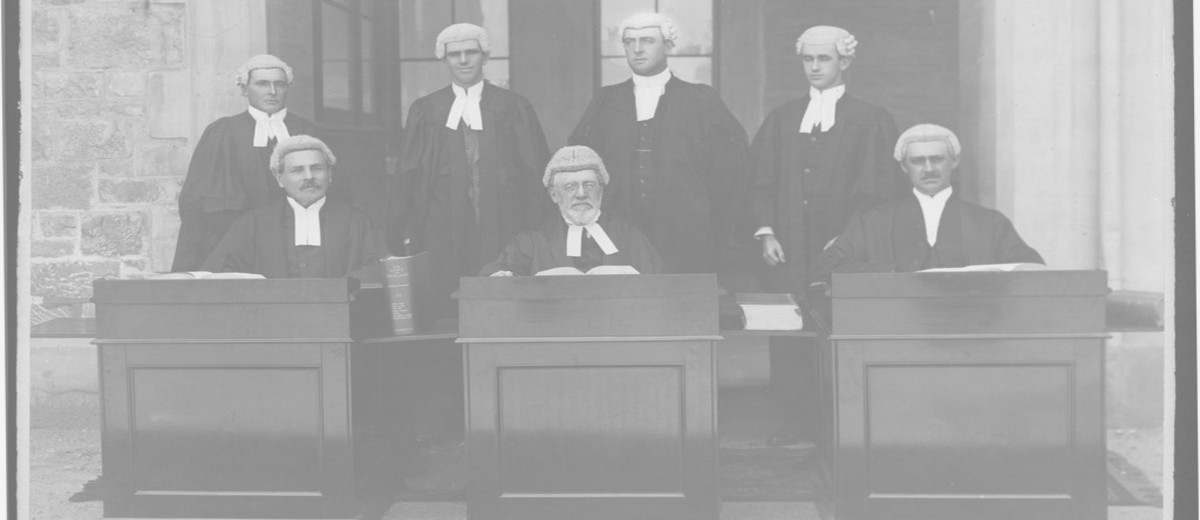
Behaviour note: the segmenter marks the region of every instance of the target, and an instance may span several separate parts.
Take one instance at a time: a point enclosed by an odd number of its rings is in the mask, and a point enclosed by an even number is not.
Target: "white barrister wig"
[[[962,150],[958,139],[952,131],[944,127],[934,124],[918,124],[908,129],[902,133],[897,142],[894,151],[894,160],[903,162],[908,144],[923,142],[946,142],[947,150],[951,156],[957,158]]]
[[[832,26],[814,26],[803,32],[796,42],[796,55],[802,54],[804,44],[817,45],[834,44],[840,56],[854,57],[857,44],[855,37],[844,29]]]
[[[448,26],[439,33],[436,39],[435,48],[435,56],[439,59],[445,58],[445,46],[449,43],[468,41],[474,40],[478,42],[481,50],[485,54],[490,54],[491,50],[490,40],[485,29],[477,25],[466,23],[459,23]]]
[[[600,156],[588,146],[576,145],[574,146],[566,146],[558,150],[549,161],[544,173],[543,182],[544,186],[548,188],[552,185],[554,175],[561,172],[573,172],[587,170],[595,170],[600,184],[606,186],[609,182],[609,175]]]
[[[336,158],[329,147],[318,138],[307,135],[296,135],[280,139],[273,151],[269,160],[269,166],[272,173],[277,175],[282,172],[284,159],[288,154],[299,151],[314,150],[322,152],[326,159],[328,166],[332,167],[336,162]]]
[[[236,81],[238,86],[246,86],[250,75],[253,70],[260,69],[270,69],[275,68],[282,69],[285,73],[288,83],[292,84],[294,81],[292,68],[287,64],[276,56],[268,54],[260,54],[250,58],[239,67],[236,72]]]
[[[619,26],[618,41],[624,38],[627,29],[641,29],[651,27],[658,27],[662,34],[663,40],[673,42],[677,40],[678,36],[678,31],[674,23],[666,16],[659,13],[651,12],[643,12],[631,16],[625,19]]]

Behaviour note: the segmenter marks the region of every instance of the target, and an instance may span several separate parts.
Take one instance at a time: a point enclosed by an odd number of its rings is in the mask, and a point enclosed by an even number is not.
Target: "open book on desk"
[[[801,330],[803,326],[803,321],[798,305],[790,293],[737,293],[736,300],[744,315],[744,330],[787,331]]]
[[[222,280],[239,279],[265,279],[265,276],[255,273],[226,272],[190,271],[188,272],[181,272],[161,273],[144,276],[146,280],[181,280],[204,279]]]
[[[585,273],[577,268],[569,266],[559,267],[549,269],[538,272],[534,276],[569,275],[592,275],[617,274],[621,275],[640,274],[635,268],[629,265],[598,265],[589,270]]]
[[[1003,264],[981,264],[962,267],[944,268],[935,268],[918,271],[924,273],[947,272],[1003,272],[1020,271],[1047,270],[1047,267],[1041,264],[1033,263],[1007,263]]]

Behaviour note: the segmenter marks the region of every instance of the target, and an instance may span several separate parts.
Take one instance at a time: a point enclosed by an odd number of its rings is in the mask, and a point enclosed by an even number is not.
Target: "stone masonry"
[[[177,199],[191,153],[188,89],[175,87],[189,75],[185,43],[187,2],[180,0],[32,0],[32,152],[29,175],[32,194],[31,267],[33,304],[50,316],[86,316],[94,312],[88,302],[92,280],[99,277],[135,277],[145,273],[169,270],[178,228]]]

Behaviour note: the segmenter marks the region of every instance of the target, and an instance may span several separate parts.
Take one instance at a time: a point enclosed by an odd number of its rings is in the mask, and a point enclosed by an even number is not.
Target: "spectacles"
[[[581,183],[575,182],[559,185],[554,185],[554,188],[560,192],[569,194],[577,192],[582,185],[585,193],[590,194],[595,192],[599,187],[599,183],[592,181]]]

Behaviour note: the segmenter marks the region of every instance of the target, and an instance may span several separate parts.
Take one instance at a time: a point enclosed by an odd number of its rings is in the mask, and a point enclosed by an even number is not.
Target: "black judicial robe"
[[[269,278],[289,278],[288,249],[294,247],[294,211],[284,198],[275,202],[256,208],[241,215],[201,266],[202,270],[216,272],[244,272],[261,274]],[[350,276],[362,280],[379,281],[383,275],[378,261],[388,255],[383,240],[376,232],[367,214],[349,205],[330,198],[325,203],[320,212],[322,245],[318,248],[323,258],[324,272],[322,277],[337,278]]]
[[[785,263],[778,267],[788,280],[800,282],[808,276],[807,271],[827,243],[842,231],[850,215],[893,199],[911,186],[892,157],[898,134],[896,124],[888,111],[855,98],[847,93],[838,100],[835,125],[827,131],[802,134],[799,129],[810,99],[808,94],[773,109],[755,135],[752,149],[754,172],[750,201],[754,230],[764,226],[771,226],[785,253]]]
[[[499,271],[510,271],[519,276],[530,276],[547,269],[572,266],[580,267],[577,260],[566,255],[567,224],[560,216],[555,219],[548,219],[541,228],[522,232],[509,244],[496,260],[480,269],[480,276],[486,276]],[[604,255],[600,247],[585,231],[583,235],[580,262],[592,265],[630,265],[643,274],[658,274],[663,272],[663,263],[655,249],[643,234],[627,220],[602,213],[598,221],[618,251],[611,255]]]
[[[479,134],[479,214],[477,219],[469,194],[472,170],[467,158],[463,130],[449,130],[445,123],[455,96],[450,86],[415,101],[410,107],[401,147],[402,153],[392,208],[391,224],[387,239],[390,249],[400,255],[428,251],[431,268],[432,291],[440,303],[441,314],[452,313],[455,306],[449,295],[456,289],[459,276],[474,276],[482,265],[496,258],[506,244],[521,231],[536,227],[549,212],[550,203],[541,181],[549,153],[543,132],[533,107],[526,98],[486,82],[481,95],[482,130]]]
[[[659,250],[668,272],[687,273],[715,272],[721,255],[732,234],[732,215],[747,167],[748,145],[745,131],[711,86],[683,81],[673,75],[666,84],[650,126],[650,145],[654,166],[648,185],[640,183],[634,171],[639,136],[633,80],[603,87],[592,101],[570,137],[570,144],[589,146],[600,154],[611,177],[604,194],[604,206],[630,219]]]
[[[1003,263],[1044,263],[1042,257],[1022,240],[1007,217],[998,211],[963,200],[956,195],[950,196],[942,213],[935,246],[930,247],[926,239],[924,218],[917,198],[911,193],[906,197],[852,216],[843,233],[819,256],[812,281],[821,281],[831,272],[911,272],[931,268]]]
[[[218,119],[209,125],[200,138],[192,155],[187,174],[179,195],[179,214],[181,222],[172,270],[177,271],[196,270],[241,213],[282,197],[282,192],[270,173],[269,158],[274,146],[274,141],[269,142],[267,147],[253,147],[253,139],[256,122],[247,110],[239,114]],[[289,112],[284,120],[290,135],[316,135],[317,129],[313,123]]]

